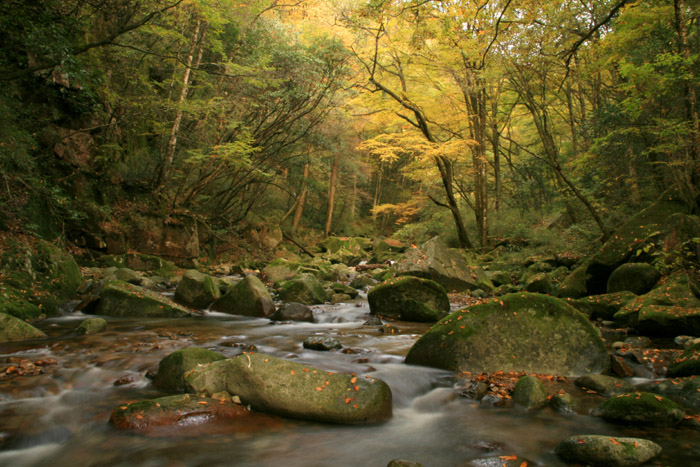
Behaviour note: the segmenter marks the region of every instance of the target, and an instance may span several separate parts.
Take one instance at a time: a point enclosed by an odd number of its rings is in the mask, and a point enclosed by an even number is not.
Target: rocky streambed
[[[535,465],[567,465],[554,450],[565,438],[573,437],[568,450],[597,440],[582,435],[603,435],[604,439],[645,438],[653,441],[664,449],[649,465],[692,465],[700,454],[700,432],[685,424],[672,427],[618,423],[590,413],[606,399],[597,391],[575,385],[573,379],[542,376],[548,394],[570,393],[576,402],[572,411],[554,409],[552,405],[530,410],[498,403],[510,398],[508,375],[469,375],[402,363],[411,346],[430,328],[431,324],[400,321],[367,324],[370,309],[363,293],[359,298],[334,305],[312,306],[314,322],[275,321],[204,311],[194,316],[175,318],[106,317],[106,330],[84,335],[76,332],[77,325],[89,316],[74,311],[39,323],[45,338],[0,344],[0,464],[17,466],[132,465],[237,465],[266,466],[387,465],[392,459],[403,458],[429,466],[480,465],[496,462]],[[157,388],[151,379],[162,359],[177,350],[192,347],[210,349],[230,358],[248,351],[300,364],[329,373],[385,381],[392,393],[392,416],[384,422],[359,425],[335,424],[302,420],[240,407],[247,415],[214,417],[206,414],[175,418],[171,422],[139,429],[118,428],[108,422],[114,410],[132,403],[170,395]],[[335,338],[341,347],[325,352],[307,342]],[[486,391],[494,398],[479,402],[473,391]],[[199,405],[220,403],[215,395],[205,400],[193,399]],[[624,381],[633,387],[650,381],[630,377]]]

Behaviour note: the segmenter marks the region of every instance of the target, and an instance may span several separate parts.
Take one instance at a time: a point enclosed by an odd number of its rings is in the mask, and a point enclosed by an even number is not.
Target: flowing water
[[[454,373],[402,364],[403,358],[412,344],[430,326],[416,323],[394,323],[399,333],[382,333],[377,326],[364,326],[370,308],[363,297],[351,303],[313,307],[317,323],[282,323],[204,312],[202,316],[183,319],[108,319],[108,332],[82,337],[72,331],[85,316],[74,312],[39,324],[50,338],[29,342],[0,344],[0,362],[27,360],[42,363],[43,374],[32,376],[7,376],[0,379],[0,465],[15,466],[286,466],[385,466],[390,459],[401,458],[420,462],[426,466],[457,466],[479,457],[518,455],[541,465],[564,465],[552,452],[557,443],[570,435],[593,434],[646,437],[662,445],[665,451],[653,465],[695,466],[700,452],[700,433],[686,428],[662,428],[640,429],[609,424],[582,411],[563,415],[548,408],[529,412],[515,408],[480,407],[476,401],[457,396]],[[117,430],[107,423],[112,409],[126,402],[162,396],[144,375],[173,350],[189,346],[206,347],[232,357],[252,344],[258,351],[307,363],[329,371],[368,374],[386,381],[393,391],[394,417],[386,423],[369,426],[341,426],[300,421],[259,414],[234,421],[200,423],[139,433]],[[303,349],[302,341],[313,334],[336,337],[343,345],[343,351],[322,352]]]

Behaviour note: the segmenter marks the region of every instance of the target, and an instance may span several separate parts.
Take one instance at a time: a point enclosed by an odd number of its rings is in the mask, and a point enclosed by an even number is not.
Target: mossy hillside
[[[680,198],[676,190],[669,190],[654,203],[632,217],[619,228],[612,235],[595,255],[591,258],[587,273],[591,275],[587,285],[588,294],[597,294],[606,292],[607,282],[612,272],[619,266],[627,262],[640,246],[652,237],[659,235],[665,230],[666,220],[674,213],[690,214],[690,206]]]
[[[402,276],[397,278],[392,278],[370,290],[368,297],[371,313],[409,321],[434,322],[441,318],[450,308],[449,299],[444,289],[436,282],[426,279]]]
[[[458,311],[445,317],[420,338],[408,352],[406,363],[430,366],[449,370],[474,372],[519,371],[565,375],[576,375],[590,373],[602,373],[608,370],[610,363],[607,351],[599,332],[585,316],[559,299],[545,295],[526,293],[515,293]]]
[[[259,353],[245,353],[240,355],[193,370],[186,378],[192,392],[210,395],[223,391],[239,396],[243,404],[249,405],[256,410],[283,416],[325,422],[351,424],[378,423],[389,419],[392,414],[392,398],[391,391],[385,382],[369,377],[329,372],[299,363]]]
[[[25,322],[20,319],[5,313],[0,313],[0,342],[17,341],[46,337],[46,334],[33,326]]]
[[[673,426],[679,424],[684,418],[685,414],[682,408],[671,400],[659,395],[647,392],[633,392],[618,395],[606,401],[594,410],[593,414],[611,422],[635,424],[642,424],[656,426]]]
[[[100,300],[97,307],[97,314],[118,317],[185,317],[191,315],[191,311],[175,303],[158,293],[121,281],[112,281],[105,284],[100,295]]]
[[[75,261],[71,255],[53,244],[42,240],[28,237],[19,239],[10,239],[3,246],[0,259],[2,266],[0,270],[0,311],[28,320],[37,319],[40,315],[53,316],[58,314],[60,305],[73,298],[78,288],[83,282],[83,277]]]

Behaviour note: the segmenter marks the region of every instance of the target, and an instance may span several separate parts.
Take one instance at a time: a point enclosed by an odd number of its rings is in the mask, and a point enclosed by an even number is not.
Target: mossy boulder
[[[0,313],[0,342],[17,341],[47,337],[45,333],[18,318],[4,313]]]
[[[107,326],[107,321],[101,318],[88,318],[83,320],[80,324],[76,329],[76,333],[80,335],[86,335],[98,333],[106,330]]]
[[[633,390],[633,386],[629,383],[621,379],[610,376],[597,374],[592,374],[590,375],[583,375],[577,378],[574,382],[577,387],[586,390],[590,390],[607,397],[610,397],[617,394],[629,392]]]
[[[667,377],[673,378],[674,377],[680,377],[700,375],[700,344],[696,344],[686,350],[672,362],[667,371]]]
[[[299,303],[286,303],[281,305],[270,319],[277,321],[295,321],[314,322],[313,310],[307,306]]]
[[[269,318],[275,313],[276,308],[269,292],[261,280],[252,275],[246,275],[244,279],[234,286],[228,292],[213,303],[210,308],[216,311],[232,314],[255,317],[262,317]]]
[[[513,389],[513,402],[517,405],[529,409],[541,408],[547,404],[547,397],[548,395],[543,383],[537,378],[531,375],[527,375],[520,378]]]
[[[587,282],[590,277],[588,270],[588,264],[585,263],[572,271],[560,284],[559,288],[557,290],[556,295],[561,298],[572,298],[574,299],[584,297],[587,293]]]
[[[593,415],[601,417],[607,421],[626,424],[650,425],[655,426],[675,426],[683,421],[685,414],[682,408],[671,400],[659,395],[647,392],[633,392],[618,395],[607,400],[593,411]]]
[[[202,309],[206,308],[213,302],[220,297],[220,292],[219,285],[213,277],[195,270],[188,270],[183,275],[176,289],[174,298],[176,302],[193,308]]]
[[[394,266],[397,276],[414,276],[432,280],[438,283],[447,291],[464,291],[478,289],[493,291],[494,287],[485,271],[478,267],[472,266],[466,252],[460,249],[451,249],[438,237],[434,237],[418,248],[409,249]]]
[[[359,295],[356,289],[350,286],[346,285],[342,283],[335,282],[330,285],[330,289],[337,294],[345,294],[351,296],[349,297],[355,299]]]
[[[545,294],[549,294],[552,290],[553,286],[551,281],[549,277],[546,273],[541,272],[533,275],[527,278],[525,282],[525,290],[528,292]]]
[[[281,299],[286,302],[295,302],[307,305],[320,304],[327,302],[329,298],[326,292],[319,281],[313,275],[305,274],[299,278],[284,282],[280,285],[279,294]]]
[[[225,356],[217,352],[201,348],[192,347],[180,349],[168,355],[159,362],[158,371],[152,383],[160,389],[167,392],[184,392],[186,388],[185,379],[185,375],[192,370],[200,366],[209,364],[216,361],[225,360]]]
[[[293,279],[296,277],[301,266],[301,263],[293,261],[289,261],[284,259],[275,259],[266,266],[262,271],[261,277],[268,283],[272,284]]]
[[[610,276],[607,283],[607,293],[611,293],[627,291],[639,295],[643,295],[651,290],[661,277],[660,273],[652,265],[645,263],[626,263],[615,269]]]
[[[412,346],[406,358],[406,363],[422,365],[458,371],[469,371],[474,373],[504,371],[519,371],[565,375],[577,375],[591,373],[604,373],[609,369],[610,359],[600,333],[585,316],[560,299],[539,294],[517,293],[508,295],[452,313],[435,325]]]
[[[651,335],[673,336],[687,333],[700,335],[700,300],[694,295],[692,282],[687,275],[680,271],[660,280],[656,288],[647,293],[629,302],[614,315],[615,321],[623,325],[639,326],[639,331]]]
[[[355,289],[363,289],[367,287],[371,287],[377,284],[376,280],[367,275],[360,275],[353,279],[349,285]]]
[[[696,412],[700,412],[700,376],[691,376],[693,377],[674,378],[652,381],[643,384],[638,387],[640,391],[650,392],[664,396]]]
[[[243,404],[249,405],[255,410],[288,417],[324,422],[347,424],[377,423],[387,420],[392,416],[392,397],[390,387],[381,380],[344,374],[327,372],[307,365],[259,353],[245,353],[233,358],[213,363],[206,367],[196,369],[186,377],[191,391],[197,393],[212,394],[222,391],[238,396]]]
[[[306,338],[303,342],[303,347],[307,349],[321,351],[325,351],[336,350],[342,348],[342,346],[338,340],[332,337],[326,336],[313,336]]]
[[[182,394],[149,400],[133,402],[116,407],[112,412],[109,422],[117,428],[135,430],[147,430],[151,428],[166,426],[184,426],[191,427],[211,420],[244,417],[250,413],[242,406],[235,404],[230,400],[197,397],[189,394]]]
[[[123,317],[146,317],[150,318],[159,317],[172,318],[190,316],[189,310],[177,304],[160,294],[123,281],[112,281],[105,284],[100,294],[100,300],[97,306],[96,314],[108,316]]]
[[[143,277],[138,273],[132,269],[124,267],[125,268],[118,268],[105,276],[105,281],[116,280],[125,282],[136,285],[142,285]]]
[[[637,297],[633,292],[619,292],[590,296],[567,302],[592,319],[596,319],[611,320],[615,314],[625,305]]]
[[[416,277],[397,277],[389,280],[371,289],[368,295],[371,314],[409,321],[424,322],[435,322],[450,310],[449,300],[446,292],[440,285],[433,281]]]
[[[600,435],[578,435],[567,438],[554,449],[556,453],[569,463],[594,466],[625,467],[634,467],[645,463],[660,454],[662,448],[654,442],[644,439],[637,438],[615,437]]]

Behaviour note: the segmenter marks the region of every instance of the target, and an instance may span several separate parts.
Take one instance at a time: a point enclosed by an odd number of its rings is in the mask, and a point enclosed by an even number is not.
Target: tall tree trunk
[[[291,232],[294,233],[298,227],[300,223],[308,194],[308,181],[310,170],[310,163],[308,160],[304,166],[302,186],[302,189],[296,203],[296,208],[292,224]]]
[[[356,206],[358,194],[357,183],[357,175],[356,172],[353,176],[353,186],[351,204],[351,211],[350,216],[352,221],[354,222],[356,218]]]
[[[333,214],[335,202],[336,188],[337,179],[338,171],[338,156],[336,152],[333,157],[328,198],[328,203],[326,221],[324,231],[324,236],[327,237],[329,236],[331,231]]]
[[[165,158],[161,166],[157,182],[157,187],[162,187],[169,181],[170,173],[175,155],[180,128],[184,112],[184,105],[187,98],[192,72],[192,68],[198,66],[202,56],[203,48],[203,40],[206,28],[202,23],[201,19],[197,19],[190,49],[188,54],[185,71],[183,76],[180,94],[178,100],[175,118],[171,130],[166,152]]]
[[[501,201],[501,174],[500,151],[500,133],[498,127],[498,95],[500,95],[501,82],[499,83],[496,97],[492,98],[491,107],[491,140],[493,155],[494,176],[495,184],[494,188],[495,194],[495,210],[499,212]]]

